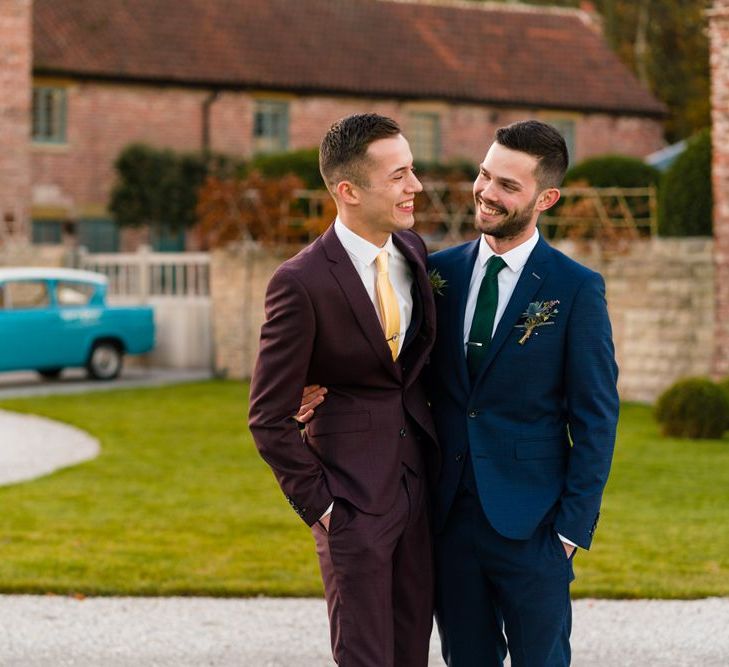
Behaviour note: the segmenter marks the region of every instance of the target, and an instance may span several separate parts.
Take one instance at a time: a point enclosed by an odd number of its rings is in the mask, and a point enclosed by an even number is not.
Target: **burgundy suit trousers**
[[[332,648],[336,663],[341,667],[427,667],[433,615],[433,568],[430,530],[426,504],[426,485],[424,477],[418,477],[403,466],[403,476],[396,502],[389,512],[379,515],[363,513],[346,500],[336,498],[328,532],[317,522],[312,528],[317,548],[329,614]]]

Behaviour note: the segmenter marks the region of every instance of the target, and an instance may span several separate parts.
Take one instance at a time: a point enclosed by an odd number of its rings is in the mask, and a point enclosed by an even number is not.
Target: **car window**
[[[50,303],[48,288],[46,281],[10,281],[5,284],[5,292],[4,296],[5,308],[14,310],[23,309],[41,308],[48,307]]]
[[[88,305],[95,291],[95,286],[85,283],[58,281],[57,286],[57,301],[60,306],[79,306]]]

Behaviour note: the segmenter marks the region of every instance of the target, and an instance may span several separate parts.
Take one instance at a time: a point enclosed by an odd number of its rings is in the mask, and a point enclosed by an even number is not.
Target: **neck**
[[[531,239],[535,231],[536,226],[530,226],[529,229],[518,235],[513,237],[506,237],[498,238],[484,233],[483,236],[486,242],[496,255],[501,255],[521,245]]]
[[[350,216],[346,219],[340,215],[339,219],[348,229],[362,238],[376,246],[382,248],[387,242],[390,237],[390,233],[382,231],[373,230]]]

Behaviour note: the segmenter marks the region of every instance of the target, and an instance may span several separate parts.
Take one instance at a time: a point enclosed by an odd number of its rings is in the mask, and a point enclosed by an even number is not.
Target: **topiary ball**
[[[661,426],[663,435],[699,439],[711,439],[720,438],[729,427],[729,395],[718,385],[706,378],[689,378],[678,381],[664,392],[659,398],[655,407],[655,417]]]

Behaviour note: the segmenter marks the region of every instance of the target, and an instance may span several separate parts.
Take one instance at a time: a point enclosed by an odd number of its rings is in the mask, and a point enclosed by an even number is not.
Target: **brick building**
[[[122,240],[106,209],[114,178],[113,161],[131,141],[184,150],[208,149],[242,156],[315,146],[332,120],[352,112],[370,110],[392,116],[401,123],[418,160],[447,162],[456,158],[479,162],[495,128],[524,117],[538,117],[558,125],[566,137],[575,161],[604,152],[645,156],[661,146],[664,108],[618,60],[602,39],[597,18],[585,11],[512,4],[401,0],[154,0],[3,0],[0,6],[1,77],[0,124],[4,147],[0,160],[0,214],[17,229],[25,222],[35,242],[60,243],[64,221],[75,221],[79,241],[95,250],[114,249],[133,243],[129,235]],[[183,238],[151,239],[157,247],[175,248]]]

